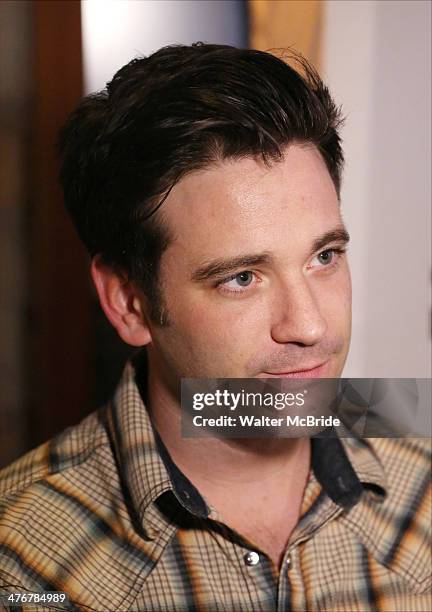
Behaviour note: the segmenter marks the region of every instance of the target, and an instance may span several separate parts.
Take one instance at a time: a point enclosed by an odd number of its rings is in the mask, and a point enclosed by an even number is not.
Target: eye
[[[320,253],[317,257],[318,261],[324,265],[328,265],[329,264],[333,261],[334,257],[335,254],[333,250],[327,250]]]
[[[226,279],[221,281],[218,285],[222,290],[229,292],[241,292],[243,288],[247,288],[253,282],[254,278],[254,273],[251,271],[243,271]]]
[[[329,267],[337,265],[342,254],[346,252],[344,248],[331,248],[321,252],[315,257],[313,259],[310,267]]]
[[[235,276],[233,280],[238,283],[238,285],[243,287],[248,285],[252,282],[253,278],[253,273],[250,271],[246,271],[240,273]]]

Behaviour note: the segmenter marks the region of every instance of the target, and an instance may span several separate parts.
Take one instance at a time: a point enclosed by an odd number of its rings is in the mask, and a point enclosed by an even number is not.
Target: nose
[[[276,302],[272,320],[271,333],[273,340],[279,343],[294,343],[309,346],[319,343],[327,332],[327,324],[321,312],[317,297],[313,292],[309,284],[308,279],[302,276],[285,283],[279,290],[275,302]]]

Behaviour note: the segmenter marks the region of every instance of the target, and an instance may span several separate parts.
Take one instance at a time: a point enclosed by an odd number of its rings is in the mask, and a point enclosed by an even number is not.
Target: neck
[[[310,439],[253,439],[183,438],[181,434],[181,417],[179,401],[152,371],[150,365],[149,372],[147,402],[153,423],[174,462],[198,490],[221,521],[248,541],[251,547],[265,552],[276,566],[280,567],[287,544],[300,516],[302,500],[310,469]]]
[[[149,370],[147,402],[152,421],[173,460],[182,472],[201,490],[202,486],[216,488],[223,487],[225,491],[231,486],[235,491],[239,486],[242,490],[256,486],[262,487],[264,483],[277,485],[281,482],[288,488],[298,480],[299,466],[309,466],[310,456],[310,442],[308,438],[234,439],[207,437],[195,438],[183,438],[181,432],[181,413],[179,401],[162,383],[158,376],[153,374],[150,361]]]

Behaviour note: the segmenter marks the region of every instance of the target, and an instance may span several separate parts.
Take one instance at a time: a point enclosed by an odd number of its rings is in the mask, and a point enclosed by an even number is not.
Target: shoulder
[[[420,593],[427,592],[431,586],[430,566],[431,562],[431,453],[432,443],[430,439],[410,438],[403,439],[383,438],[369,438],[366,443],[383,470],[385,495],[381,497],[366,495],[362,500],[350,513],[348,520],[351,528],[357,533],[366,548],[379,563],[402,577],[416,591]]]
[[[66,430],[56,437],[27,454],[4,470],[0,471],[0,588],[13,584],[29,590],[50,590],[57,585],[58,578],[68,565],[72,567],[71,551],[79,549],[88,532],[100,525],[104,526],[105,517],[109,516],[113,498],[119,489],[117,473],[108,438],[103,422],[103,410],[90,415],[80,424]]]
[[[370,438],[368,443],[383,467],[387,482],[389,499],[398,504],[406,502],[414,504],[417,499],[420,491],[424,490],[430,482],[431,470],[432,442],[430,438]]]
[[[92,455],[97,447],[106,443],[106,437],[101,420],[101,411],[90,414],[86,419],[76,426],[66,429],[54,438],[26,454],[4,469],[0,470],[0,509],[2,506],[3,500],[9,498],[46,480],[55,475],[77,467],[86,462]]]

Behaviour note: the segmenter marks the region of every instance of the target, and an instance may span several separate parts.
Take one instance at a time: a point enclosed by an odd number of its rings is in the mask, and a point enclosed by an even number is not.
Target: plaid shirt
[[[280,571],[254,545],[226,527],[172,460],[153,430],[136,382],[133,366],[129,363],[111,404],[30,453],[0,473],[0,594],[15,592],[61,591],[67,593],[73,610],[165,612],[186,611],[222,611],[231,612],[327,610],[336,611],[430,611],[431,566],[429,533],[431,520],[429,442],[424,440],[371,439],[367,441],[330,439],[313,441],[311,470],[302,505],[301,518],[289,540]],[[30,606],[26,609],[47,610],[52,608]]]

